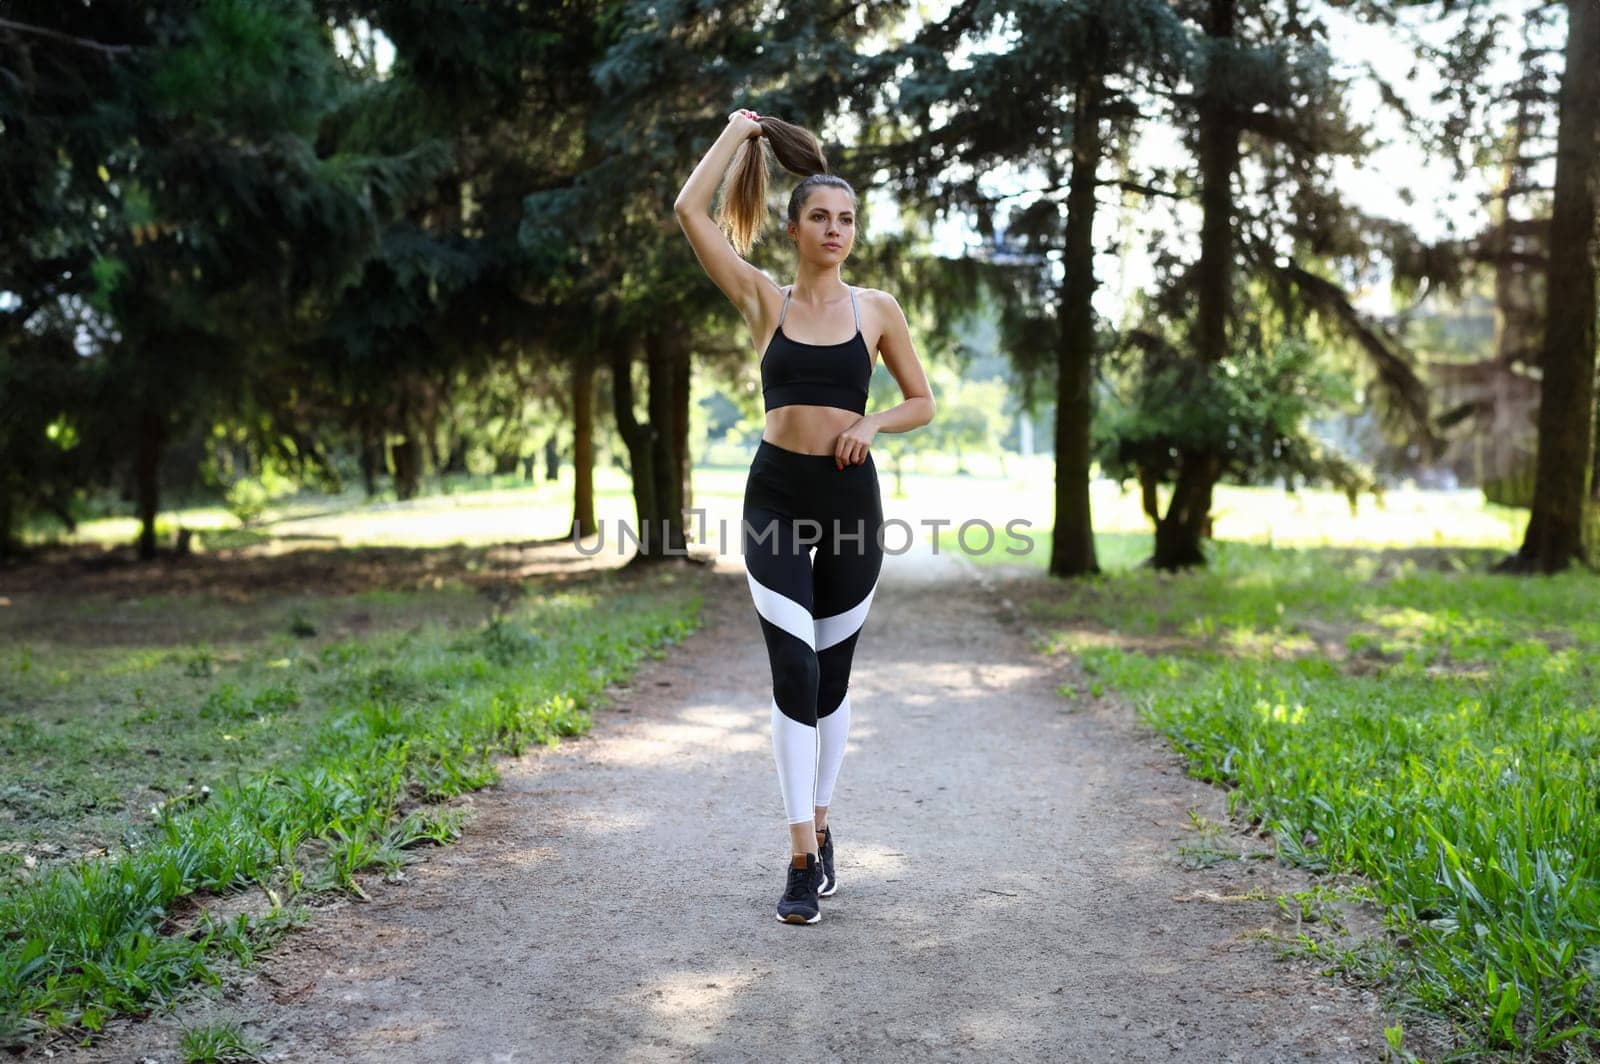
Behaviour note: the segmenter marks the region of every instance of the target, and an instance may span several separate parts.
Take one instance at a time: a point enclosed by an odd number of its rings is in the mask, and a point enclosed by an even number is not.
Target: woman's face
[[[841,263],[852,249],[855,233],[855,213],[849,194],[843,189],[832,186],[823,186],[813,190],[801,208],[798,223],[790,223],[789,230],[801,257],[826,265]]]

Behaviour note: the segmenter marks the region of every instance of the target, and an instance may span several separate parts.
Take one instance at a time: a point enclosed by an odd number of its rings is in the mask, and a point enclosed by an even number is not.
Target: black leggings
[[[882,509],[878,475],[870,451],[864,463],[839,469],[833,454],[812,455],[788,450],[763,439],[756,450],[746,483],[741,531],[747,579],[769,654],[772,677],[772,743],[787,820],[792,824],[813,820],[815,806],[829,805],[848,734],[850,717],[848,686],[854,649],[873,596],[882,564]]]

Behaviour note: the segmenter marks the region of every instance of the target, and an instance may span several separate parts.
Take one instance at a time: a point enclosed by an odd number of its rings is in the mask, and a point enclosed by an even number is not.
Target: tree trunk
[[[1058,383],[1055,440],[1056,459],[1055,520],[1048,573],[1052,576],[1071,577],[1098,573],[1089,495],[1094,327],[1093,292],[1097,284],[1093,271],[1093,229],[1095,218],[1095,184],[1102,145],[1098,113],[1103,85],[1098,75],[1090,74],[1079,84],[1073,118],[1073,160],[1069,191],[1064,254],[1064,275],[1059,314]]]
[[[146,406],[140,413],[136,433],[134,464],[136,505],[141,528],[137,543],[138,558],[145,560],[155,558],[157,550],[155,524],[159,509],[159,469],[162,450],[166,441],[166,428],[162,416]]]
[[[13,504],[12,485],[0,474],[0,561],[9,560],[12,556],[17,545],[13,537],[14,533]]]
[[[1196,355],[1208,372],[1225,357],[1228,349],[1228,323],[1231,309],[1233,268],[1232,197],[1231,179],[1238,164],[1240,133],[1226,97],[1208,85],[1198,98],[1198,149],[1202,207],[1201,248],[1197,271],[1197,303],[1194,336]],[[1180,450],[1178,479],[1165,516],[1156,524],[1155,549],[1149,563],[1159,569],[1172,570],[1205,565],[1201,543],[1208,521],[1212,491],[1222,468],[1221,455],[1187,448]],[[1219,43],[1234,37],[1235,0],[1211,0],[1206,36]]]
[[[671,350],[673,364],[672,397],[674,431],[672,437],[674,464],[679,480],[678,494],[681,512],[692,507],[691,456],[689,444],[692,358],[689,344],[685,342],[673,342]]]
[[[1238,163],[1239,133],[1227,101],[1210,89],[1201,95],[1198,112],[1202,218],[1200,261],[1198,267],[1195,340],[1200,358],[1210,365],[1221,361],[1227,351],[1227,330],[1232,294],[1232,177]],[[1234,36],[1234,0],[1211,0],[1211,19],[1206,33],[1214,40],[1228,40]]]
[[[598,528],[595,516],[593,472],[595,460],[593,438],[594,428],[593,403],[594,362],[586,355],[580,355],[572,367],[572,414],[574,457],[574,504],[573,525],[578,536],[594,535]]]
[[[627,564],[646,563],[663,560],[666,556],[665,545],[667,538],[664,521],[667,510],[660,497],[660,481],[655,468],[659,448],[656,441],[660,426],[651,421],[640,422],[635,415],[631,370],[633,344],[620,339],[612,345],[613,409],[619,433],[627,449],[637,520],[633,535],[637,542],[636,554]],[[644,336],[648,364],[653,359],[652,350],[659,345],[648,331]],[[620,551],[623,538],[619,526],[618,547]]]
[[[662,328],[649,331],[646,336],[646,354],[649,371],[647,402],[653,431],[649,440],[652,451],[652,469],[656,483],[656,494],[663,530],[662,551],[681,554],[686,548],[683,514],[683,476],[677,452],[678,426],[677,406],[679,370],[686,360],[687,342],[680,334]]]
[[[1596,437],[1593,447],[1594,459],[1590,482],[1591,486],[1591,494],[1590,498],[1596,509],[1600,509],[1600,406],[1596,408]]]
[[[381,436],[368,417],[363,416],[360,429],[360,466],[365,494],[369,500],[377,495],[379,476],[386,471],[385,455]]]
[[[545,442],[543,452],[545,463],[545,476],[547,480],[553,481],[559,479],[560,457],[558,442],[558,431],[552,430]]]
[[[404,501],[415,498],[419,494],[421,467],[421,447],[413,434],[409,432],[406,436],[391,446],[391,458],[394,468],[394,483],[397,499]]]
[[[1205,565],[1205,558],[1199,543],[1210,531],[1210,512],[1213,488],[1218,476],[1220,461],[1213,455],[1201,454],[1187,455],[1179,472],[1167,513],[1157,526],[1155,552],[1149,564],[1162,569],[1172,570]]]
[[[465,475],[469,472],[466,460],[468,444],[464,435],[452,430],[449,435],[449,450],[441,471],[445,473]]]
[[[425,432],[426,446],[426,452],[431,462],[432,468],[442,474],[447,471],[448,456],[440,450],[437,424]]]
[[[611,415],[616,421],[616,428],[627,451],[627,464],[634,487],[634,512],[637,523],[638,553],[644,557],[653,557],[657,533],[662,530],[658,520],[659,508],[656,504],[656,480],[650,472],[650,424],[638,420],[634,413],[634,349],[631,342],[619,338],[611,344]],[[622,549],[622,526],[618,525],[618,550]]]
[[[1596,300],[1595,249],[1596,194],[1600,176],[1595,147],[1600,129],[1600,6],[1593,0],[1568,0],[1569,27],[1561,94],[1551,226],[1546,320],[1538,430],[1535,493],[1528,528],[1520,551],[1503,563],[1503,568],[1523,572],[1555,572],[1566,568],[1575,560],[1583,561],[1590,478],[1594,468]]]
[[[1160,520],[1158,493],[1158,477],[1149,471],[1147,466],[1141,465],[1138,468],[1138,479],[1140,484],[1142,509],[1153,525],[1159,528]]]

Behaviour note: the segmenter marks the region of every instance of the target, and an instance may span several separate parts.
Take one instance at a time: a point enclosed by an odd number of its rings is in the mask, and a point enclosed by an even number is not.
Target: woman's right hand
[[[762,131],[756,113],[747,109],[739,109],[729,114],[729,124],[737,127],[745,134],[741,139],[762,136]]]

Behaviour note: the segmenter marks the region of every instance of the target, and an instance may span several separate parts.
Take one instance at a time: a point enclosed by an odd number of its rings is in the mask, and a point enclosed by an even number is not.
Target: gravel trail
[[[1310,963],[1280,960],[1258,929],[1295,936],[1271,896],[1310,885],[1305,873],[1255,858],[1186,871],[1178,848],[1198,843],[1188,812],[1226,822],[1224,791],[1186,776],[1176,755],[1117,699],[1063,698],[1071,666],[1036,653],[996,582],[959,557],[889,556],[854,660],[852,733],[833,807],[841,887],[815,927],[779,924],[772,911],[783,884],[787,844],[768,730],[769,667],[737,555],[708,570],[703,627],[612,694],[589,735],[503,763],[503,783],[472,796],[473,815],[459,844],[426,852],[397,885],[362,877],[373,901],[330,905],[262,960],[222,1002],[139,1023],[118,1021],[101,1047],[66,1059],[174,1060],[177,1023],[232,1016],[269,1045],[265,1060],[406,1062],[641,1061],[1372,1061],[1381,1057],[1383,1020],[1374,995],[1318,975]],[[1244,832],[1226,836],[1234,851],[1267,851],[1270,842]]]

